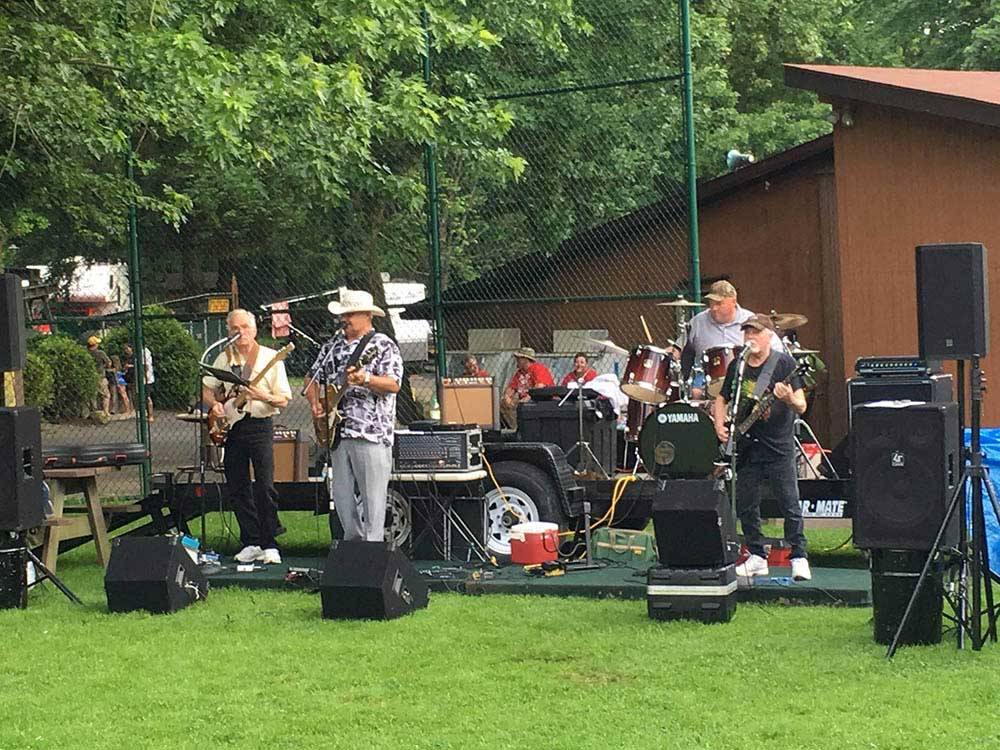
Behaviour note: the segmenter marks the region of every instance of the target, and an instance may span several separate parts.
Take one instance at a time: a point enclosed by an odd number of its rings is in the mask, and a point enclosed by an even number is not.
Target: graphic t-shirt
[[[749,432],[749,436],[772,453],[783,455],[794,455],[793,425],[796,415],[793,409],[783,401],[774,399],[764,416],[755,423]],[[747,399],[752,399],[757,388],[757,383],[767,363],[766,361],[756,368],[747,363],[744,370],[744,376],[740,386],[740,414],[750,414],[745,404]],[[775,365],[764,391],[793,374],[796,367],[794,359],[785,352],[772,351],[767,361],[776,357]],[[732,401],[733,386],[739,361],[736,360],[729,365],[721,393],[728,403]],[[804,387],[800,378],[796,375],[791,378],[790,384],[794,390]]]

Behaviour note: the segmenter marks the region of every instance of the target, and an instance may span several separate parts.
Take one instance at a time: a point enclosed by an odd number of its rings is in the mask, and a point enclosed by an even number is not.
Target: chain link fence
[[[498,149],[504,170],[485,172],[468,156],[467,144],[451,144],[386,155],[385,174],[436,187],[437,202],[389,198],[370,186],[358,186],[341,205],[321,206],[281,196],[270,175],[243,168],[213,190],[199,189],[213,199],[196,203],[187,222],[176,229],[140,214],[137,227],[146,350],[151,360],[148,428],[153,472],[183,473],[198,465],[202,438],[197,361],[207,347],[225,336],[225,312],[240,306],[257,315],[260,343],[279,349],[291,341],[295,347],[285,362],[295,397],[276,422],[315,450],[309,404],[300,394],[306,371],[337,324],[326,308],[341,287],[367,289],[391,315],[376,325],[394,334],[404,354],[406,381],[398,403],[401,423],[436,414],[437,378],[461,374],[464,357],[472,353],[501,386],[512,377],[514,350],[530,345],[559,382],[579,350],[588,354],[598,372],[619,372],[625,359],[593,341],[608,339],[626,348],[648,339],[661,346],[678,331],[672,311],[653,303],[691,291],[687,170],[689,162],[682,93],[680,24],[675,7],[643,2],[617,15],[593,0],[573,7],[580,20],[561,53],[546,58],[525,41],[533,29],[507,28],[501,61],[487,65],[459,53],[431,52],[428,85],[443,96],[453,91],[488,102],[509,123]],[[95,376],[80,386],[72,408],[46,408],[45,445],[97,444],[135,441],[140,434],[133,374],[145,369],[125,348],[131,336],[128,264],[111,262],[91,272],[107,276],[92,299],[62,276],[51,321],[38,314],[33,323],[65,338],[78,366],[92,366]],[[140,494],[139,470],[130,468],[102,480],[102,494],[125,497]],[[105,370],[85,349],[92,335],[111,362]],[[101,377],[108,383],[109,404],[102,404]],[[39,335],[30,348],[41,353],[47,346]],[[439,310],[445,330],[434,331]],[[193,178],[211,184],[212,174]],[[50,355],[50,371],[61,361]]]

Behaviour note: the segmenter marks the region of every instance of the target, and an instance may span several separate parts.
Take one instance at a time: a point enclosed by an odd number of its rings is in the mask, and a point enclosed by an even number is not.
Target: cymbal
[[[610,340],[595,339],[587,337],[582,337],[585,341],[599,345],[611,351],[625,355],[629,354],[630,351],[616,344]]]
[[[784,330],[790,330],[798,328],[804,325],[808,322],[808,318],[804,315],[792,313],[782,313],[772,312],[770,316],[776,328]]]
[[[659,303],[657,303],[657,306],[685,307],[698,308],[706,306],[702,303],[694,302],[682,298],[677,300]]]

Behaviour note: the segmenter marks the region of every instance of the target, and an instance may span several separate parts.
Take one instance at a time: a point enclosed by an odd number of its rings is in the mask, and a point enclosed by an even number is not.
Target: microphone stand
[[[196,493],[200,500],[200,533],[202,542],[206,540],[205,498],[206,492],[206,473],[207,455],[209,447],[205,440],[205,434],[207,430],[207,414],[204,410],[204,401],[202,393],[204,376],[199,369],[196,385],[196,400],[197,408],[204,421],[196,422],[196,448],[199,459],[198,469],[199,477],[199,483]],[[239,337],[239,333],[218,340],[205,349],[199,360],[199,366],[207,363],[208,354],[218,347],[232,345]],[[187,526],[182,508],[176,520],[179,530],[187,534]]]
[[[746,363],[749,355],[749,347],[745,347],[739,358],[734,380],[732,397],[730,401],[729,420],[729,433],[726,446],[727,454],[730,458],[730,465],[726,468],[730,485],[729,489],[730,501],[734,516],[736,515],[737,452],[736,450],[737,440],[736,436],[737,418],[740,400],[742,396],[742,383],[744,379]]]

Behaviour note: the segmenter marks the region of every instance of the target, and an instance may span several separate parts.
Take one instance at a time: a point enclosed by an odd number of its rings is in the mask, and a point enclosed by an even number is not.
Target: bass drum
[[[668,479],[706,479],[713,471],[715,462],[719,457],[718,442],[712,420],[705,411],[683,402],[662,405],[644,422],[639,439],[639,451],[646,471],[654,477]]]

